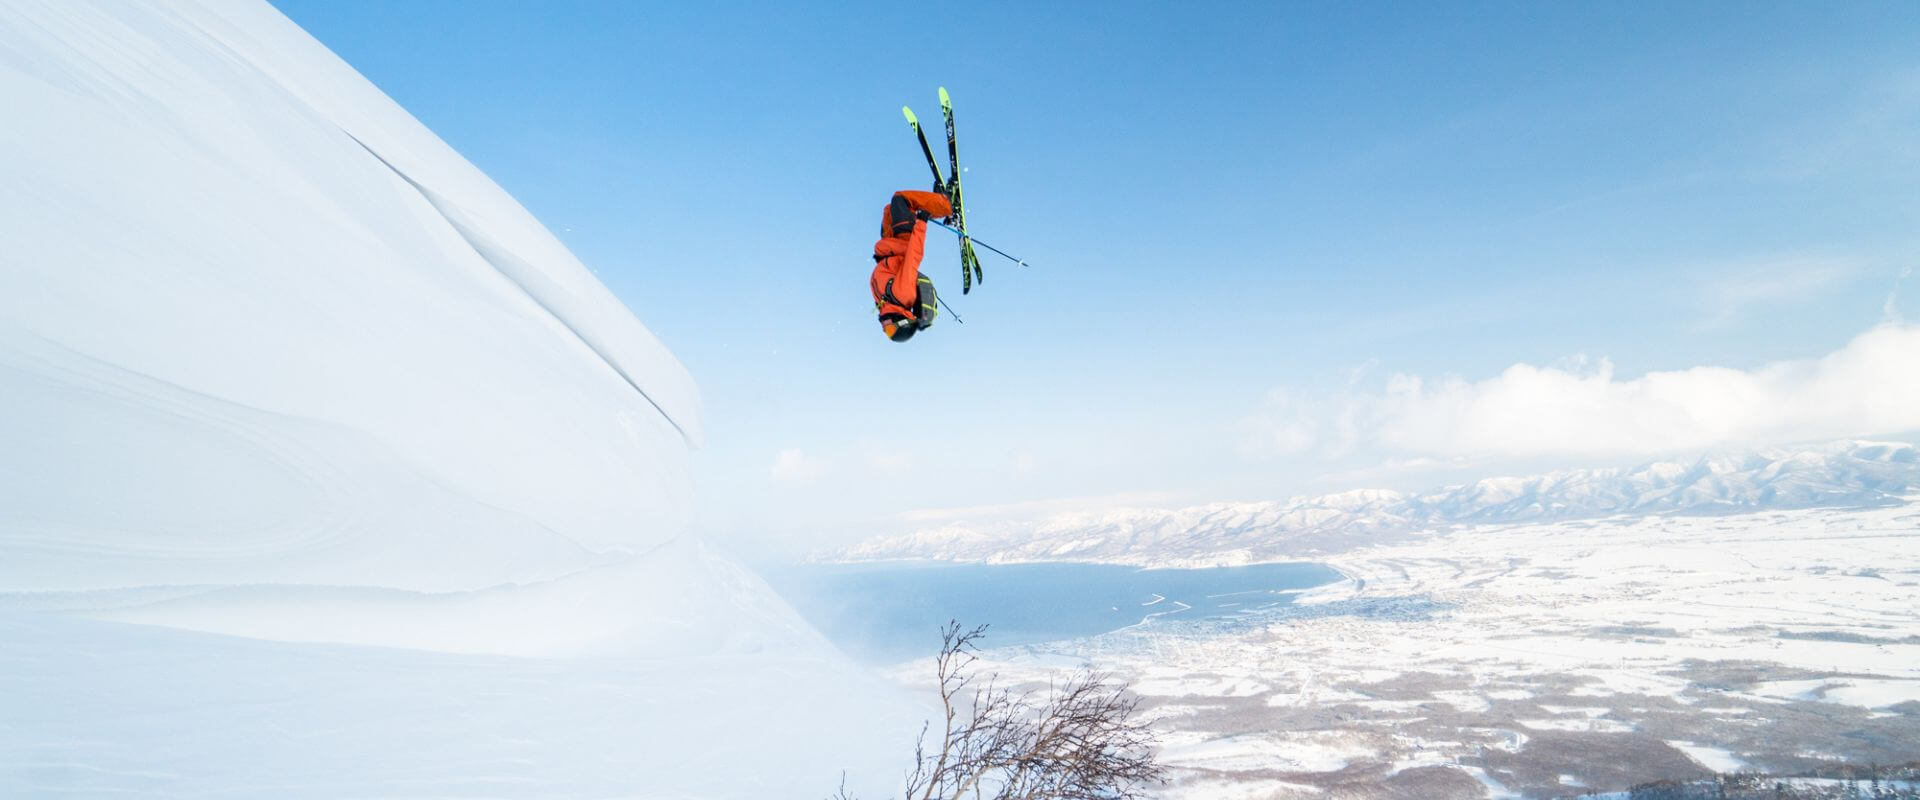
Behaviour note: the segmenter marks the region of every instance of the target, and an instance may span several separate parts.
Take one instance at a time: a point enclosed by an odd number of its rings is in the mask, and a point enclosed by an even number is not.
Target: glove
[[[917,220],[924,221],[931,219],[930,214],[924,210],[916,210],[914,215]]]

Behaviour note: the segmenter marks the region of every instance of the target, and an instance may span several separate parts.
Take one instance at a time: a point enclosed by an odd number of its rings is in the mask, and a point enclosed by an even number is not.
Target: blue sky
[[[711,444],[695,456],[707,530],[718,539],[793,550],[901,528],[937,509],[1022,504],[1252,500],[1373,485],[1413,488],[1491,472],[1630,461],[1671,449],[1818,436],[1901,433],[1920,421],[1817,399],[1877,392],[1908,339],[1862,337],[1920,302],[1899,279],[1920,257],[1920,7],[1911,3],[1035,4],[800,4],[277,0],[276,4],[514,194],[554,231],[684,360],[702,384]],[[897,110],[903,102],[934,119],[941,84],[957,102],[972,229],[1035,265],[1027,271],[987,255],[985,284],[961,298],[953,243],[934,230],[926,267],[962,316],[903,346],[880,336],[864,286],[880,208],[893,188],[926,188],[927,170]],[[1513,421],[1513,435],[1483,433],[1488,419]]]

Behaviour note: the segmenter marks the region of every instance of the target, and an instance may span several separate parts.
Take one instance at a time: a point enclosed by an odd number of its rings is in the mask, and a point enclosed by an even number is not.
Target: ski
[[[934,178],[935,192],[945,192],[946,184],[942,176],[929,142],[916,116],[909,106],[902,106],[903,114],[915,133]]]
[[[961,173],[958,165],[956,132],[951,98],[945,87],[940,87],[938,92],[946,129],[951,179],[947,185],[953,211],[953,227],[960,236],[960,254],[963,277],[963,294],[968,294],[974,281],[984,282],[984,278],[978,258],[973,249],[971,241],[966,232],[963,207]]]

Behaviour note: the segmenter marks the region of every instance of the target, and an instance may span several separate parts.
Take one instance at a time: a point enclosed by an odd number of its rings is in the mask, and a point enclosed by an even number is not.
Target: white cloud
[[[826,472],[826,465],[822,462],[806,455],[803,450],[796,448],[783,449],[775,456],[770,472],[772,479],[777,482],[794,483],[808,482],[819,478]]]
[[[1270,396],[1266,409],[1243,422],[1247,452],[1257,457],[1310,452],[1332,456],[1365,449],[1412,455],[1451,456],[1605,455],[1641,454],[1739,444],[1848,437],[1920,429],[1920,325],[1881,324],[1822,358],[1778,362],[1750,370],[1705,366],[1617,380],[1612,363],[1602,360],[1549,368],[1517,363],[1494,377],[1479,381],[1396,374],[1378,391],[1306,396],[1281,390]]]

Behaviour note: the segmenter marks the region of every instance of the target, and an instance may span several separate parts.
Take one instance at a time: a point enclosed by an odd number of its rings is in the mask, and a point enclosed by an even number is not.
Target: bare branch
[[[1147,786],[1164,781],[1164,768],[1154,760],[1154,735],[1144,724],[1132,721],[1140,702],[1109,682],[1110,675],[1081,671],[1040,694],[1001,687],[992,673],[976,686],[974,668],[978,661],[978,641],[985,636],[985,625],[963,632],[957,620],[942,628],[942,647],[935,664],[944,722],[937,754],[928,753],[926,738],[932,724],[924,727],[916,746],[914,767],[908,774],[904,797],[909,800],[1080,800],[1140,800]]]
[[[829,800],[856,800],[846,791],[846,775],[844,771],[842,772],[838,790],[827,799]]]

